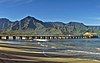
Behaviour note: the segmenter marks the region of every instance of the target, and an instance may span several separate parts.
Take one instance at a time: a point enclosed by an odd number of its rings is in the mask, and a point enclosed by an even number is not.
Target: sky
[[[0,18],[7,18],[11,20],[12,21],[20,20],[25,17],[28,16],[32,16],[36,18],[45,22],[58,22],[56,21],[61,22],[67,23],[70,22],[78,22],[83,23],[87,25],[98,25],[99,27],[100,23],[100,0],[0,0]]]

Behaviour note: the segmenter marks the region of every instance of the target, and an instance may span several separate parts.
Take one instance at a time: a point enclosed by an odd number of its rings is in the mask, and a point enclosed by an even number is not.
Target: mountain
[[[14,26],[13,26],[12,30],[20,30],[18,29],[25,30],[31,29],[35,30],[37,28],[45,27],[43,26],[43,22],[39,20],[34,18],[35,17],[28,16],[24,18],[19,21],[14,22]]]
[[[61,22],[44,22],[45,27],[63,27],[67,24]]]
[[[0,21],[0,31],[10,28],[11,23],[12,23],[9,19],[3,18],[1,18]]]
[[[100,34],[100,26],[89,26],[82,24],[84,23],[72,22],[66,23],[66,24],[62,22],[44,22],[33,17],[29,16],[26,17],[18,21],[13,21],[15,22],[8,20],[10,19],[5,18],[1,18],[0,21],[0,32],[1,30],[0,34],[8,34],[13,35],[18,34],[16,35],[20,34],[21,36],[21,34],[26,35],[70,35],[68,34],[73,35],[81,35],[88,31],[89,32],[94,32]]]

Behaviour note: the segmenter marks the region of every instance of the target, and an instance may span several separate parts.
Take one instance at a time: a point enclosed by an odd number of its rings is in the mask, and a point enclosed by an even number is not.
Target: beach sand
[[[37,52],[33,51],[29,52],[24,51],[24,49],[16,48],[12,48],[6,45],[2,45],[1,47],[0,45],[0,63],[100,63],[100,61],[98,60],[83,59],[78,58],[74,56],[68,56],[60,55],[48,54],[49,56],[44,55],[42,52]]]

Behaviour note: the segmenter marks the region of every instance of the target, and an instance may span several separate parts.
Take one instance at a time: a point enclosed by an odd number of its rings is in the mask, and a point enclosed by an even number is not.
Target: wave
[[[88,54],[93,54],[100,55],[100,53],[93,52],[83,51],[71,50],[66,50],[69,52],[81,53]]]

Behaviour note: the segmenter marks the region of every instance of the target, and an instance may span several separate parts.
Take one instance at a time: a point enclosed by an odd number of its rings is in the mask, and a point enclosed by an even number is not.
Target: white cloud
[[[30,3],[34,1],[35,0],[15,0],[12,2],[16,3],[25,4],[23,3],[27,4],[25,3]]]
[[[93,18],[96,20],[100,20],[100,17],[96,17],[98,18]]]
[[[0,4],[16,4],[14,5],[18,4],[17,5],[21,4],[25,4],[30,3],[36,0],[0,0]]]
[[[91,20],[100,21],[100,17],[88,17],[87,19]]]

